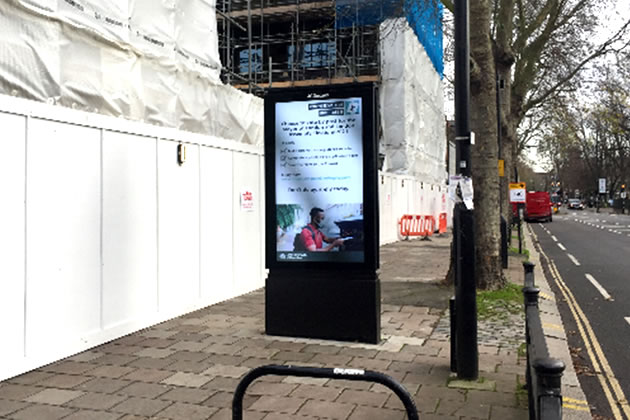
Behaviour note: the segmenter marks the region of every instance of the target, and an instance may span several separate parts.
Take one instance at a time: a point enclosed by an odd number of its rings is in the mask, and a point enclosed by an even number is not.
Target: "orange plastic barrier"
[[[434,216],[425,216],[425,230],[426,236],[431,236],[435,230],[436,225]]]
[[[433,216],[417,215],[403,215],[399,222],[400,230],[400,234],[402,237],[417,236],[422,236],[424,237],[432,235],[435,229],[435,219]]]
[[[439,216],[439,234],[445,233],[447,230],[447,214],[445,213],[440,213]]]

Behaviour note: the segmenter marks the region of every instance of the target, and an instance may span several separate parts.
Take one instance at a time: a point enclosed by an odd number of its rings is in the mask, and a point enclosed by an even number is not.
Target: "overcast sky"
[[[601,44],[619,31],[623,25],[630,17],[630,8],[627,0],[614,0],[613,3],[616,3],[617,7],[606,8],[600,18],[600,29],[593,42]],[[537,172],[546,172],[551,170],[551,166],[548,162],[544,162],[542,158],[538,156],[536,148],[529,148],[526,153],[533,164],[533,169]],[[588,89],[595,86],[591,83],[585,84],[584,93],[588,95]]]

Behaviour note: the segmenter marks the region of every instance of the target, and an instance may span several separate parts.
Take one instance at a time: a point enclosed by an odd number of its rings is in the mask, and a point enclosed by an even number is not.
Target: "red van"
[[[524,219],[527,221],[543,221],[552,222],[552,203],[548,192],[526,192],[526,202],[524,210]],[[513,213],[516,218],[518,214],[517,209],[517,205],[513,203]]]
[[[527,192],[526,197],[526,203],[524,217],[527,221],[531,221],[535,220],[551,222],[552,220],[552,205],[549,193],[547,192]]]

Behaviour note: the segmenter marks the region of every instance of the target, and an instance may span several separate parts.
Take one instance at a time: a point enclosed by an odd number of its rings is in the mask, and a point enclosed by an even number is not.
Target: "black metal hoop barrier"
[[[234,394],[232,406],[233,420],[242,420],[243,416],[243,399],[246,389],[253,381],[262,376],[269,375],[307,377],[318,378],[341,379],[356,381],[365,381],[378,383],[387,387],[393,391],[400,399],[403,403],[409,420],[419,420],[416,406],[409,392],[399,383],[392,378],[382,373],[360,369],[330,368],[307,367],[286,365],[265,365],[253,369],[246,374],[238,384]]]

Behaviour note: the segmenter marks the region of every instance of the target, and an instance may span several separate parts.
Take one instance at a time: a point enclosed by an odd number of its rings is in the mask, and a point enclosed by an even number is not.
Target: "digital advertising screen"
[[[366,259],[366,226],[364,220],[368,209],[365,205],[365,138],[366,104],[365,95],[353,96],[351,92],[341,97],[330,95],[310,95],[303,99],[288,98],[275,100],[271,106],[273,110],[273,150],[266,149],[273,154],[273,198],[273,212],[275,216],[275,238],[272,251],[277,263],[318,262],[345,263],[364,263]],[[372,104],[367,104],[370,112]]]

